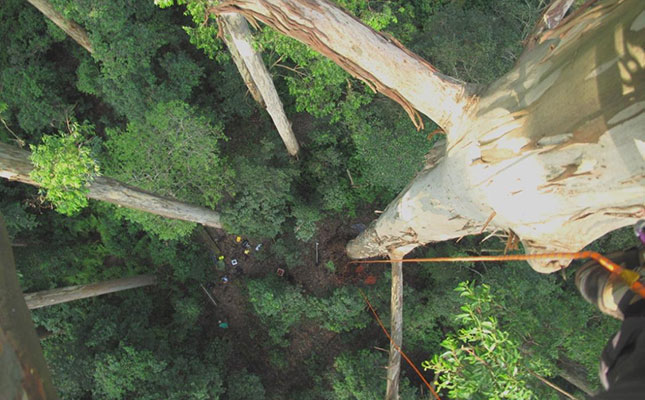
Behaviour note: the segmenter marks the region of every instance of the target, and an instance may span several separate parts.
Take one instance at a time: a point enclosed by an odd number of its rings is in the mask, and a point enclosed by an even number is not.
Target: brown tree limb
[[[86,298],[94,297],[102,295],[135,288],[157,284],[156,276],[150,275],[139,275],[137,276],[129,277],[82,285],[77,285],[24,294],[24,299],[29,309],[35,309]]]
[[[54,400],[58,398],[52,382],[50,373],[42,353],[42,349],[28,308],[23,298],[15,268],[13,255],[3,218],[0,215],[0,399]]]
[[[90,53],[93,53],[93,49],[91,43],[87,34],[83,28],[75,22],[65,18],[62,14],[55,10],[53,6],[46,0],[26,0],[41,12],[42,14],[53,22],[75,41]]]
[[[216,228],[222,228],[220,217],[219,213],[210,209],[159,196],[154,194],[107,177],[98,176],[89,186],[88,198],[104,201],[120,206],[154,214],[164,217],[192,222]],[[6,144],[0,143],[0,176],[9,180],[17,181],[35,186],[40,186],[29,177],[33,167],[29,158],[30,152]]]
[[[465,84],[440,73],[430,64],[404,47],[393,38],[375,31],[326,0],[236,0],[223,3],[210,9],[216,14],[240,13],[252,20],[259,20],[286,35],[299,40],[333,61],[353,76],[363,81],[371,88],[389,97],[400,104],[412,119],[417,128],[423,128],[423,123],[417,109],[425,114],[444,129],[458,123],[463,113],[473,103]]]

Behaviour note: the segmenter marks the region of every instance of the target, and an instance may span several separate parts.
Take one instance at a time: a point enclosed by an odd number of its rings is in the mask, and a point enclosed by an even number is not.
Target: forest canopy
[[[39,11],[22,0],[4,0],[0,13],[0,142],[31,151],[32,177],[41,189],[3,179],[0,183],[0,208],[12,241],[21,288],[26,293],[143,274],[157,275],[158,284],[31,311],[57,391],[62,399],[376,399],[384,394],[387,339],[372,318],[359,291],[363,291],[384,321],[388,321],[391,275],[385,266],[350,266],[344,248],[426,165],[428,153],[442,142],[441,129],[424,115],[425,130],[418,130],[401,107],[305,45],[266,26],[252,24],[253,45],[269,71],[301,149],[297,157],[289,156],[268,111],[253,99],[220,34],[221,26],[207,10],[212,4],[205,0],[149,1],[51,0],[53,8],[86,31],[93,51],[87,51]],[[577,395],[598,390],[597,358],[608,337],[617,329],[617,322],[599,314],[576,293],[572,268],[553,275],[538,275],[525,263],[478,263],[406,265],[404,349],[418,365],[426,366],[445,399],[511,398],[516,399],[557,399],[559,394],[534,376],[539,375]],[[393,1],[337,0],[337,4],[374,29],[391,36],[449,76],[483,87],[505,74],[518,60],[526,39],[547,2],[543,0],[409,0]],[[88,185],[101,175],[162,197],[196,205],[220,214],[223,229],[210,228],[86,198]],[[505,251],[506,235],[479,235],[420,247],[413,252],[420,257],[495,254]],[[462,349],[487,346],[466,333],[484,321],[489,329],[485,338],[500,344],[490,360],[498,370],[497,376]],[[401,399],[427,399],[429,394],[411,368],[402,367]],[[633,245],[631,231],[623,229],[597,240],[591,247],[604,253]],[[463,353],[459,359],[445,356],[454,350]]]

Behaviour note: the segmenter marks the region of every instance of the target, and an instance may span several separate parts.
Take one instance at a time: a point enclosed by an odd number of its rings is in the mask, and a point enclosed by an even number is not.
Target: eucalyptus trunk
[[[138,188],[127,185],[111,178],[99,176],[88,186],[89,192],[86,197],[111,203],[120,206],[158,215],[164,217],[192,222],[216,228],[222,228],[220,214],[207,208],[156,195]],[[30,185],[39,186],[30,176],[33,166],[29,158],[30,152],[0,142],[0,176],[9,180],[22,182]]]

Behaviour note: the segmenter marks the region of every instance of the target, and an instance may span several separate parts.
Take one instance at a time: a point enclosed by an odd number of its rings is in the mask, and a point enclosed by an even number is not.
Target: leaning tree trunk
[[[395,251],[405,253],[422,244],[478,233],[492,213],[497,213],[487,229],[512,230],[521,238],[527,251],[575,251],[608,232],[632,223],[645,214],[645,141],[645,91],[643,87],[645,3],[637,0],[599,1],[577,16],[546,32],[515,68],[488,88],[474,93],[471,87],[438,73],[433,67],[392,39],[376,32],[325,0],[240,0],[226,2],[215,8],[218,13],[237,12],[262,21],[282,32],[306,43],[373,87],[401,104],[419,125],[416,108],[437,122],[447,132],[447,151],[443,161],[419,174],[395,200],[374,224],[348,245],[348,254],[354,258],[372,257]],[[550,272],[569,264],[564,259],[545,263],[533,262],[532,267],[543,272]]]
[[[23,298],[15,268],[12,250],[3,219],[0,214],[0,399],[54,400],[58,398],[49,372],[31,316]]]
[[[216,228],[222,228],[220,217],[219,213],[206,208],[155,195],[146,191],[130,186],[110,178],[99,176],[89,185],[88,198],[104,201],[121,206],[169,218],[192,222]],[[12,146],[0,143],[0,176],[9,180],[18,181],[32,185],[39,186],[29,176],[33,166],[29,158],[30,152]]]
[[[220,18],[223,38],[229,49],[236,64],[252,95],[267,111],[271,117],[290,155],[297,156],[299,149],[299,145],[296,139],[289,121],[286,116],[282,103],[278,95],[271,76],[266,68],[261,56],[253,46],[251,31],[244,17],[238,14],[223,14]]]
[[[39,10],[42,14],[53,22],[65,32],[74,40],[88,51],[88,52],[93,53],[93,49],[87,34],[84,29],[75,22],[65,18],[62,14],[55,10],[53,6],[46,0],[26,0]]]
[[[157,284],[156,277],[151,275],[138,275],[138,276],[116,279],[84,285],[79,285],[71,286],[49,290],[24,294],[25,301],[29,309],[35,309],[86,298],[94,297],[102,295],[135,288]]]

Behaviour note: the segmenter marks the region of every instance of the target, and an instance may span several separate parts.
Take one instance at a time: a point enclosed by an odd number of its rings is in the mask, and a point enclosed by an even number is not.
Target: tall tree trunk
[[[42,353],[42,349],[29,311],[22,296],[15,268],[12,250],[3,219],[0,214],[0,398],[5,399],[53,400],[58,398],[52,382],[50,373]]]
[[[403,315],[402,311],[403,305],[403,275],[401,262],[392,262],[391,307],[391,322],[390,333],[393,341],[390,345],[387,374],[386,400],[399,400],[399,390],[401,354],[399,350],[402,346],[403,332]],[[392,255],[391,258],[396,259],[400,259],[400,257]]]
[[[265,66],[261,56],[253,47],[251,31],[244,17],[235,13],[220,15],[224,39],[231,52],[241,74],[245,80],[252,94],[254,93],[256,87],[263,102],[254,97],[261,104],[265,106],[273,121],[290,155],[296,157],[300,149],[290,123],[285,114],[282,103],[278,95],[271,76]],[[245,77],[245,73],[249,74],[252,81],[251,86]],[[236,61],[236,55],[242,60]]]
[[[75,22],[65,18],[62,14],[55,10],[53,6],[46,0],[26,0],[39,10],[45,16],[53,22],[65,32],[74,40],[83,47],[90,53],[93,53],[93,49],[88,36],[84,29]]]
[[[83,285],[78,285],[37,292],[23,294],[25,301],[29,309],[35,309],[86,298],[93,297],[115,292],[146,286],[153,285],[157,283],[155,276],[149,275],[138,275],[138,276],[116,279],[95,283]]]
[[[219,213],[206,208],[159,196],[125,184],[110,178],[98,176],[89,186],[88,198],[109,202],[121,206],[173,219],[177,219],[196,223],[216,228],[222,228]],[[33,166],[29,158],[30,152],[12,146],[0,143],[0,177],[33,185],[38,186],[29,176]]]

